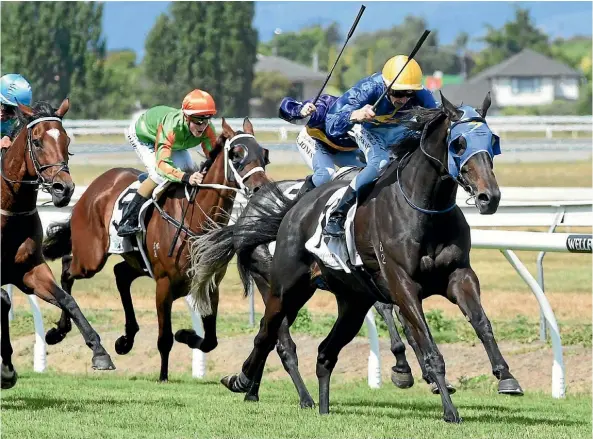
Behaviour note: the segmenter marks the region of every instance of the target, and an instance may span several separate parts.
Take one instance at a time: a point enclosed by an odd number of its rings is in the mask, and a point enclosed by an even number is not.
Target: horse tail
[[[238,268],[243,284],[247,285],[249,270],[247,256],[258,246],[275,240],[282,219],[294,204],[292,200],[285,196],[274,181],[261,187],[258,192],[251,197],[234,225],[222,226],[212,223],[209,231],[190,240],[190,252],[191,264],[189,272],[191,279],[191,287],[190,292],[194,300],[195,306],[202,316],[211,315],[211,308],[210,295],[217,286],[216,281],[217,276],[223,275],[234,254],[238,254]]]
[[[283,219],[297,201],[286,197],[277,183],[273,182],[264,186],[252,197],[235,224],[233,240],[237,256],[237,268],[244,287],[244,295],[248,295],[250,288],[252,263],[254,259],[259,260],[272,257],[266,249],[261,249],[259,254],[252,256],[260,246],[264,246],[276,240],[277,234]]]
[[[42,252],[44,257],[49,260],[54,260],[70,254],[72,251],[71,231],[70,218],[66,222],[50,224],[47,230],[47,235],[42,244]]]
[[[240,254],[246,251],[252,251],[257,247],[263,244],[268,244],[276,240],[276,237],[282,221],[285,216],[297,201],[286,197],[276,182],[271,182],[261,187],[259,191],[254,195],[251,198],[236,222],[233,239],[235,250]]]
[[[233,244],[233,237],[234,225],[228,226],[221,226],[215,223],[211,223],[211,230],[190,239],[190,266],[188,273],[191,279],[190,293],[194,300],[195,307],[202,317],[212,314],[211,302],[210,298],[217,286],[216,279],[225,273],[228,265],[235,254],[235,250]]]

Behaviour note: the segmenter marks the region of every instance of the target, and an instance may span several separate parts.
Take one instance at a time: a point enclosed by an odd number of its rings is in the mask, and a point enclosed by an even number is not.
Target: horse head
[[[265,167],[269,163],[269,150],[262,147],[255,138],[254,133],[253,126],[247,117],[243,123],[243,131],[237,131],[236,133],[223,117],[222,119],[222,133],[220,138],[224,143],[224,152],[225,180],[230,183],[235,185],[248,194],[252,194],[258,191],[261,186],[269,182],[265,172]]]
[[[17,120],[15,130],[21,131],[13,143],[26,142],[25,147],[26,177],[36,179],[35,183],[41,185],[42,189],[48,191],[52,196],[53,204],[57,207],[62,207],[68,204],[73,194],[75,185],[69,172],[68,163],[68,148],[70,140],[62,124],[62,119],[69,109],[69,100],[67,97],[57,109],[52,109],[50,105],[44,102],[37,103],[34,108],[18,103]],[[22,134],[26,131],[26,137]]]
[[[492,133],[485,119],[488,110],[491,104],[490,92],[487,94],[480,109],[465,105],[455,108],[441,93],[442,105],[449,120],[449,126],[447,139],[448,155],[448,173],[476,198],[476,205],[481,214],[492,214],[496,212],[500,201],[500,190],[495,176],[493,172],[493,162],[494,156],[500,154],[500,142],[499,137]]]

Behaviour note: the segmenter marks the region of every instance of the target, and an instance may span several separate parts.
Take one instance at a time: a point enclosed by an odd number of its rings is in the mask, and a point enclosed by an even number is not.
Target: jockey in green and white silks
[[[138,224],[138,217],[141,206],[148,200],[156,186],[165,181],[181,182],[191,185],[197,185],[202,182],[203,174],[199,172],[190,173],[185,171],[193,168],[193,161],[188,149],[201,146],[205,156],[208,158],[215,145],[216,139],[215,129],[209,119],[217,113],[215,103],[211,95],[204,91],[197,89],[189,93],[184,99],[180,109],[164,106],[156,106],[143,113],[140,117],[133,121],[126,133],[129,141],[148,170],[149,177],[142,183],[133,199],[124,210],[118,233],[119,237],[133,235],[141,230]]]

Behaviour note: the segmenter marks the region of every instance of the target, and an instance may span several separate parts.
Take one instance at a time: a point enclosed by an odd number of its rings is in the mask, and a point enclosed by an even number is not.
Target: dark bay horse
[[[466,106],[456,108],[442,96],[442,108],[431,110],[416,109],[411,112],[423,134],[419,142],[405,142],[397,147],[398,157],[369,191],[361,197],[354,221],[355,241],[363,263],[363,268],[352,267],[352,274],[331,270],[305,249],[305,242],[314,234],[327,200],[344,183],[334,182],[315,189],[294,202],[288,201],[274,185],[263,188],[249,202],[258,211],[258,226],[238,227],[234,232],[238,254],[275,240],[276,248],[271,264],[271,296],[268,300],[252,352],[244,364],[241,373],[223,378],[222,383],[234,392],[247,392],[252,385],[259,385],[267,356],[276,343],[279,328],[284,318],[295,315],[315,291],[310,282],[310,264],[317,262],[331,291],[336,295],[339,315],[329,335],[320,345],[316,368],[320,390],[319,413],[329,413],[329,380],[341,349],[353,339],[363,323],[365,314],[375,301],[395,304],[426,372],[439,389],[444,409],[444,420],[451,422],[462,421],[446,389],[444,361],[431,335],[422,311],[421,300],[433,294],[441,294],[458,304],[488,351],[499,386],[518,387],[495,341],[490,324],[480,304],[479,281],[470,264],[469,254],[471,246],[469,226],[455,201],[458,184],[475,195],[477,208],[481,214],[492,214],[497,210],[500,193],[493,171],[493,158],[498,148],[498,139],[491,133],[484,118],[491,101],[488,94],[480,111]]]
[[[75,189],[68,167],[68,148],[70,140],[62,124],[62,119],[69,109],[69,100],[65,99],[57,110],[47,103],[39,102],[33,108],[19,104],[18,116],[13,131],[16,135],[12,144],[3,154],[0,171],[2,176],[1,187],[1,285],[12,284],[27,294],[32,294],[62,309],[63,313],[73,319],[80,330],[86,343],[93,351],[92,368],[104,370],[114,369],[111,359],[101,344],[99,336],[86,319],[72,297],[64,292],[56,283],[53,275],[42,255],[43,232],[39,214],[36,208],[38,189],[50,192],[55,207],[67,206]],[[2,288],[1,322],[2,326],[1,353],[2,357],[2,389],[11,388],[16,382],[17,376],[11,361],[12,348],[10,343],[8,313],[11,305],[7,292]]]
[[[268,162],[268,151],[260,146],[254,136],[252,124],[245,118],[242,131],[235,133],[223,118],[222,131],[209,158],[213,161],[193,202],[188,205],[183,184],[173,184],[157,203],[168,214],[179,222],[186,207],[183,236],[200,234],[210,223],[227,224],[237,190],[254,192],[268,180],[265,174],[265,166]],[[90,278],[102,270],[109,256],[109,228],[114,205],[120,193],[139,177],[139,170],[127,168],[115,168],[106,172],[93,181],[73,208],[72,216],[68,222],[51,226],[44,245],[44,254],[51,259],[62,257],[62,287],[71,294],[74,280]],[[178,229],[151,208],[147,214],[146,247],[156,285],[156,303],[159,327],[158,346],[161,357],[160,381],[167,381],[169,354],[173,344],[171,313],[173,301],[188,294],[190,287],[188,249],[186,239],[178,239],[171,257],[167,253]],[[121,355],[126,354],[133,348],[135,334],[140,330],[134,312],[130,291],[131,283],[139,277],[147,275],[143,268],[142,256],[137,252],[122,253],[124,260],[114,266],[114,274],[125,312],[125,333],[115,343],[116,352]],[[225,272],[218,273],[206,304],[200,309],[205,333],[203,339],[191,331],[177,331],[175,339],[207,353],[217,347],[216,320],[219,292],[218,286]],[[48,331],[47,338],[53,343],[59,343],[71,329],[69,318],[63,313],[57,327]]]

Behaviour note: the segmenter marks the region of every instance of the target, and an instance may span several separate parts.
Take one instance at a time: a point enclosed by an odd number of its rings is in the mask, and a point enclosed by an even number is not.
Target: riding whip
[[[408,57],[408,59],[404,65],[400,70],[393,80],[372,107],[373,112],[375,112],[379,104],[391,88],[397,79],[411,60],[412,60],[428,36],[431,31],[426,29],[423,34],[420,38]]]
[[[182,213],[182,217],[178,228],[172,242],[168,253],[168,257],[171,257],[172,255],[183,226],[186,214],[190,204],[192,204],[194,200],[197,193],[197,186],[193,186],[191,190],[189,200]]]
[[[365,5],[361,5],[361,7],[357,16],[349,32],[341,50],[337,57],[335,62],[326,79],[317,95],[313,101],[311,102],[315,105],[320,96],[328,82],[345,48],[355,29],[366,7]]]

